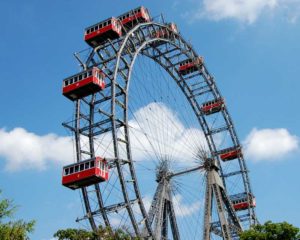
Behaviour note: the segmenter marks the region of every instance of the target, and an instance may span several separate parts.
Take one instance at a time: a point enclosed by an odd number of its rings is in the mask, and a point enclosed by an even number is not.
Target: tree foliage
[[[29,239],[28,234],[32,232],[34,229],[35,221],[33,221],[27,222],[23,220],[19,220],[13,221],[12,218],[16,210],[16,207],[11,200],[0,198],[0,239],[3,240],[25,240]],[[1,190],[0,193],[1,195]]]
[[[299,228],[296,227],[286,222],[278,223],[273,223],[269,221],[262,225],[257,225],[252,228],[252,229],[245,231],[244,232],[240,234],[240,240],[298,240],[300,239],[300,235]]]
[[[58,240],[108,240],[138,240],[138,238],[133,237],[128,233],[125,231],[121,229],[117,229],[113,230],[105,227],[99,226],[99,228],[94,232],[81,229],[74,229],[70,228],[63,230],[58,230],[54,235],[54,237],[58,238]]]
[[[62,230],[58,230],[54,235],[54,237],[56,237],[60,240],[78,240],[95,239],[93,233],[82,229],[73,229],[69,228],[69,229]]]

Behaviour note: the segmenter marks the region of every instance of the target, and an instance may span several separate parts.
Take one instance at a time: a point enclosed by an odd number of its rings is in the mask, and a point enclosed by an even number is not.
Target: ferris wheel
[[[72,120],[62,124],[73,133],[76,151],[76,163],[64,167],[62,180],[63,186],[80,190],[84,207],[84,214],[76,220],[96,230],[99,225],[115,228],[122,228],[132,235],[145,239],[238,239],[238,233],[256,223],[255,206],[255,198],[252,192],[242,149],[224,99],[217,87],[215,80],[206,67],[203,57],[198,55],[189,42],[184,40],[175,24],[152,18],[145,7],[139,7],[118,17],[113,17],[86,28],[84,39],[91,48],[74,55],[82,67],[81,72],[63,80],[63,95],[74,102],[74,114]]]

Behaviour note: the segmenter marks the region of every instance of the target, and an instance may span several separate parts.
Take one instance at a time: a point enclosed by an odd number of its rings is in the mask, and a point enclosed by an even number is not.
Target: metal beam
[[[168,207],[168,211],[170,222],[171,229],[172,231],[173,239],[176,240],[180,240],[180,235],[177,223],[174,207],[173,203],[173,199],[171,195],[171,191],[169,189],[169,196]]]
[[[174,177],[180,176],[183,175],[196,171],[201,170],[205,168],[203,165],[199,165],[199,166],[192,168],[186,169],[182,171],[168,174],[167,178],[170,179]]]
[[[99,209],[90,213],[90,215],[88,214],[80,218],[77,218],[76,221],[77,222],[87,219],[92,216],[94,216],[102,214],[102,211],[105,211],[107,213],[113,212],[117,212],[127,207],[127,203],[123,202],[121,203],[119,203],[104,207],[102,208],[104,209]],[[135,204],[138,200],[136,199],[128,201],[131,204]]]

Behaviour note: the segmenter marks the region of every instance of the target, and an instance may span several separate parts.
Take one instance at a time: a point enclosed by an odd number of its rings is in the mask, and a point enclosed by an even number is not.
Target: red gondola
[[[137,8],[119,16],[118,18],[124,26],[128,28],[132,28],[139,23],[150,22],[151,20],[151,18],[148,11],[146,7],[140,6],[142,7]]]
[[[193,59],[188,59],[184,61],[179,64],[179,68],[178,70],[182,75],[186,75],[195,71],[198,70],[199,67],[203,65],[204,61],[203,57],[197,57]]]
[[[239,147],[230,147],[232,148],[228,148],[221,151],[219,157],[220,155],[221,160],[223,161],[227,161],[235,159],[241,156],[242,154],[241,148]]]
[[[252,208],[256,207],[256,201],[255,197],[251,194],[249,193],[247,198],[247,194],[245,193],[241,193],[243,194],[238,194],[230,196],[230,199],[232,203],[235,210],[235,211],[239,211],[244,210],[250,208],[248,207]],[[249,198],[249,202],[248,200]]]
[[[63,167],[62,185],[63,185],[73,190],[83,187],[89,186],[93,184],[99,183],[108,180],[108,168],[106,160],[99,157],[95,157],[97,158],[90,159],[73,164]]]
[[[89,95],[104,89],[105,85],[104,79],[105,75],[104,74],[101,70],[96,67],[87,70],[63,80],[63,95],[73,101]]]
[[[224,100],[225,99],[214,99],[216,100],[209,101],[205,103],[201,106],[201,111],[206,115],[208,115],[221,111],[225,105]]]
[[[85,33],[84,40],[92,47],[96,47],[109,39],[112,40],[119,38],[122,34],[122,28],[119,20],[113,17],[111,18],[106,20],[98,23],[89,27],[85,29]]]

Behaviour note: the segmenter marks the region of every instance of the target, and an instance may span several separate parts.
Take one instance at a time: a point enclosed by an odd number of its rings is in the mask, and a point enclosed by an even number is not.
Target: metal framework
[[[227,186],[230,178],[238,177],[242,183],[243,192],[252,193],[246,165],[242,154],[238,159],[227,162],[222,162],[219,156],[220,150],[217,143],[220,132],[229,136],[229,145],[235,147],[241,147],[232,121],[226,106],[216,113],[222,123],[217,126],[211,124],[209,118],[201,110],[201,106],[204,102],[203,96],[211,96],[215,99],[222,98],[214,79],[204,64],[198,67],[197,71],[188,75],[182,75],[178,70],[179,63],[187,59],[192,59],[199,57],[190,44],[185,41],[181,35],[170,30],[165,23],[152,22],[138,24],[123,37],[113,41],[108,40],[105,44],[92,49],[85,61],[77,54],[75,55],[84,70],[95,65],[104,71],[107,81],[105,90],[91,96],[75,101],[75,109],[74,120],[62,124],[74,133],[76,145],[76,157],[78,162],[87,158],[95,157],[96,147],[95,138],[106,133],[111,133],[113,145],[113,155],[108,160],[110,167],[116,172],[123,201],[109,205],[105,205],[105,196],[103,196],[103,189],[97,184],[92,187],[81,189],[82,193],[86,214],[77,220],[87,220],[94,231],[100,222],[112,227],[110,216],[111,212],[123,211],[127,218],[133,235],[149,239],[179,239],[184,239],[178,228],[172,195],[172,182],[175,177],[201,170],[206,176],[205,214],[203,236],[199,236],[206,240],[212,239],[212,235],[219,236],[224,239],[236,239],[238,231],[242,231],[242,220],[248,227],[257,221],[253,207],[243,211],[243,219],[235,212],[228,196]],[[146,56],[161,66],[173,79],[186,98],[194,113],[205,136],[209,153],[209,158],[204,159],[199,166],[180,172],[172,173],[165,161],[159,166],[156,179],[157,187],[148,214],[145,208],[139,186],[131,150],[129,118],[129,85],[135,61],[138,55]],[[212,205],[216,203],[219,221],[212,223]],[[162,38],[157,38],[151,33],[162,30],[170,33]],[[226,167],[234,163],[235,168]],[[171,233],[167,230],[171,227]],[[122,149],[126,150],[125,155]],[[118,134],[122,130],[122,135]]]

